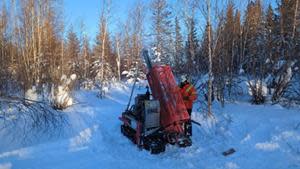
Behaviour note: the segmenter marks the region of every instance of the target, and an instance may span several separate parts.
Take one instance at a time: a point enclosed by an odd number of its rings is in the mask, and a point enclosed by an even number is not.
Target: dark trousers
[[[185,123],[184,128],[185,128],[185,132],[186,136],[192,136],[192,126],[191,117],[192,109],[187,109],[188,113],[190,117],[189,121]]]

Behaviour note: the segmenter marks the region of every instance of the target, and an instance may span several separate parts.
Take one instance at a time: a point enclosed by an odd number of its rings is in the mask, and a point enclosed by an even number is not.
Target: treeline
[[[213,63],[215,85],[217,89],[217,96],[222,100],[225,96],[230,97],[240,76],[247,77],[248,84],[252,95],[253,102],[257,104],[264,103],[268,95],[271,101],[276,103],[283,98],[289,101],[294,100],[299,101],[300,97],[299,92],[299,80],[300,38],[300,13],[299,0],[284,0],[278,1],[277,6],[274,10],[270,4],[265,10],[262,5],[262,1],[257,0],[255,1],[250,1],[245,12],[243,20],[239,10],[234,10],[234,3],[229,3],[224,15],[222,15],[215,32],[213,51],[214,55]]]
[[[145,69],[140,54],[141,50],[145,47],[150,49],[155,62],[172,65],[175,75],[188,74],[196,79],[207,73],[209,64],[208,53],[210,48],[212,53],[213,81],[214,91],[216,98],[223,102],[227,98],[231,98],[237,91],[238,83],[242,77],[246,77],[252,93],[254,103],[261,103],[265,101],[266,95],[263,91],[265,84],[269,90],[268,94],[273,102],[277,102],[282,98],[299,101],[300,91],[299,79],[300,37],[300,13],[299,0],[280,0],[275,7],[270,5],[265,8],[261,0],[250,0],[246,9],[241,9],[231,0],[221,7],[212,1],[213,17],[212,31],[210,39],[212,43],[208,45],[209,25],[203,20],[207,14],[205,3],[195,0],[179,0],[175,5],[181,9],[174,8],[174,3],[169,3],[165,0],[153,0],[147,4],[137,0],[135,4],[129,11],[127,20],[123,23],[114,19],[114,4],[109,0],[102,0],[101,11],[98,33],[93,44],[84,31],[76,33],[72,26],[66,26],[62,12],[63,4],[60,0],[11,0],[9,4],[2,3],[0,15],[0,94],[10,94],[10,92],[25,92],[35,86],[40,93],[59,85],[63,76],[77,75],[77,85],[87,88],[91,86],[97,86],[101,88],[113,80],[122,80],[131,78],[137,68],[145,73]],[[120,29],[112,31],[112,23]],[[140,73],[140,78],[144,78],[144,74]]]

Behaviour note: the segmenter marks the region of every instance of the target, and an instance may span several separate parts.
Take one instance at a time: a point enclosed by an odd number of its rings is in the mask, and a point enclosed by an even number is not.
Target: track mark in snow
[[[12,168],[12,164],[10,163],[3,163],[5,164],[0,164],[0,169],[11,169]]]
[[[229,169],[238,169],[239,168],[237,164],[232,162],[227,162],[226,164],[226,168]]]
[[[88,148],[88,144],[90,143],[93,136],[93,133],[97,131],[99,126],[98,125],[94,125],[93,128],[88,128],[80,132],[79,135],[76,136],[70,139],[70,144],[69,149],[71,152],[83,150]]]
[[[279,149],[279,147],[280,147],[278,143],[268,142],[264,142],[266,143],[257,143],[255,146],[256,149],[268,151],[273,151],[277,149]]]
[[[275,140],[283,140],[290,139],[300,141],[300,134],[297,133],[293,131],[285,131],[281,133],[278,137],[274,137]]]
[[[23,148],[21,149],[8,152],[3,152],[5,153],[0,154],[0,158],[5,158],[15,156],[22,158],[26,158],[27,157],[29,153],[27,149]]]
[[[126,105],[127,103],[127,102],[119,98],[115,98],[111,96],[108,95],[104,96],[108,99],[113,101],[121,105]]]
[[[250,140],[251,139],[251,135],[249,134],[247,134],[245,138],[240,142],[243,143],[244,143]]]

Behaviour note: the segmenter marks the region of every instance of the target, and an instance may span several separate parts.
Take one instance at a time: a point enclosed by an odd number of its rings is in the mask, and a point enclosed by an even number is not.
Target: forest
[[[208,3],[191,0],[179,0],[171,5],[167,0],[153,0],[149,3],[137,0],[128,12],[126,22],[120,22],[113,17],[115,2],[108,0],[101,1],[101,7],[98,32],[96,37],[91,38],[85,33],[83,20],[80,31],[75,31],[72,25],[65,25],[62,0],[12,0],[2,1],[0,14],[0,97],[8,99],[23,99],[45,101],[57,109],[63,109],[72,103],[69,92],[80,89],[98,89],[100,98],[105,94],[103,89],[113,82],[132,80],[138,68],[138,80],[145,80],[146,69],[141,54],[142,49],[149,48],[154,62],[171,66],[176,77],[187,74],[198,89],[208,91],[223,105],[228,101],[235,101],[238,95],[247,94],[241,92],[240,82],[247,82],[252,97],[251,102],[257,104],[268,102],[289,105],[299,104],[300,98],[299,72],[300,40],[300,9],[298,0],[281,0],[268,4],[261,0],[249,1],[245,9],[241,9],[234,1],[230,0],[219,3],[215,1]],[[209,80],[203,84],[197,82],[207,76]],[[118,25],[118,29],[111,29],[112,25]],[[65,98],[61,99],[61,93],[66,93]],[[173,7],[178,5],[180,9]]]

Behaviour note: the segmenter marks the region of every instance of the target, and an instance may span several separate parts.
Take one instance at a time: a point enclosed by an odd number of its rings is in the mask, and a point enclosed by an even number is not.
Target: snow
[[[0,169],[11,169],[12,165],[11,163],[3,163],[5,164],[0,164]]]
[[[77,78],[76,74],[72,74],[69,78],[65,75],[62,75],[61,80],[61,85],[59,85],[56,89],[53,85],[52,90],[51,98],[50,100],[52,101],[52,105],[58,108],[63,109],[73,105],[74,102],[72,97],[71,94],[70,89],[72,85],[72,84],[76,79]]]
[[[124,71],[123,70],[122,75],[126,75],[130,73],[128,71]]]
[[[155,63],[159,63],[163,60],[161,60],[162,54],[158,51],[157,47],[152,47],[151,50],[151,54],[154,60],[152,61]]]
[[[273,151],[279,148],[280,147],[278,143],[274,143],[270,142],[272,143],[268,142],[264,142],[266,143],[258,143],[255,145],[255,149],[256,148],[260,150],[271,151]]]
[[[55,97],[55,101],[57,105],[64,105],[68,107],[72,105],[73,104],[73,100],[70,96],[67,88],[63,86],[58,86],[58,91]]]
[[[291,80],[292,76],[292,69],[290,66],[287,70],[286,78],[285,82],[287,83]]]
[[[87,146],[90,142],[92,137],[93,130],[89,128],[88,128],[84,130],[79,133],[79,135],[74,137],[70,139],[70,151],[75,151],[80,150],[84,148],[87,148]],[[95,130],[99,127],[98,126],[94,126],[94,130],[97,131]]]
[[[19,150],[15,150],[13,151],[7,152],[0,154],[0,158],[3,158],[12,156],[16,156],[20,158],[26,157],[27,153],[28,154],[26,150],[24,149],[17,149]]]
[[[251,139],[251,135],[249,134],[247,134],[245,138],[240,142],[243,143],[244,143],[250,140]]]
[[[238,169],[239,168],[237,164],[232,162],[228,162],[227,164],[226,162],[226,168],[229,169]]]
[[[280,60],[276,63],[275,68],[276,69],[278,70],[284,66],[285,63],[286,65],[286,61],[284,60]]]
[[[259,91],[260,86],[262,88],[261,91],[262,89],[262,94],[264,97],[267,96],[268,92],[267,84],[264,82],[259,81],[261,80],[250,80],[248,85],[249,87],[248,92],[250,96],[254,95],[252,94],[252,90],[250,86],[255,86],[257,92],[258,91]]]
[[[70,77],[70,78],[72,81],[76,80],[77,76],[76,74],[72,74]]]
[[[36,88],[34,85],[32,88],[27,90],[25,94],[25,99],[31,100],[28,102],[33,101],[38,101],[38,95],[36,89]]]
[[[240,74],[244,74],[245,72],[246,71],[242,68],[240,68],[239,73]]]
[[[74,93],[75,99],[79,104],[74,105],[64,111],[68,119],[69,124],[61,129],[63,132],[54,136],[46,141],[42,136],[37,136],[35,141],[25,144],[20,140],[9,141],[0,133],[1,138],[0,147],[0,169],[40,169],[95,169],[99,168],[120,169],[134,168],[145,169],[247,169],[300,169],[300,110],[295,108],[286,109],[278,105],[252,105],[245,102],[227,103],[224,109],[215,102],[213,106],[214,119],[207,119],[205,114],[198,112],[197,104],[191,117],[196,121],[200,122],[202,126],[193,125],[193,146],[185,148],[168,145],[165,153],[157,155],[152,155],[147,151],[139,149],[120,133],[120,122],[118,118],[127,105],[131,89],[129,85],[115,84],[110,87],[104,99],[99,99],[96,91],[78,91]],[[231,155],[225,157],[221,153],[233,147],[237,151]],[[136,89],[134,94],[146,92],[143,86]]]

